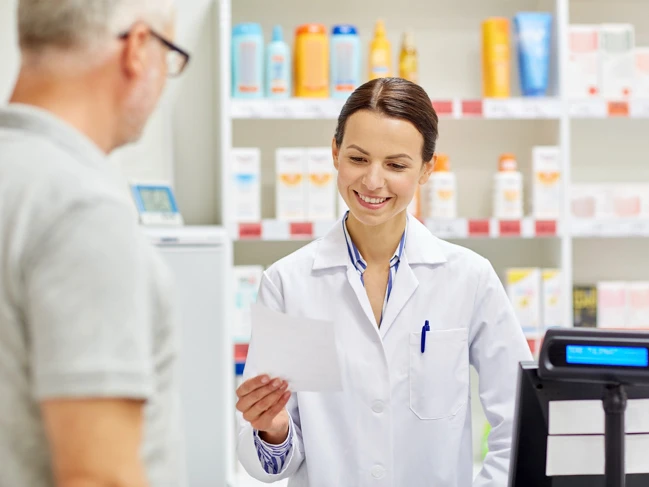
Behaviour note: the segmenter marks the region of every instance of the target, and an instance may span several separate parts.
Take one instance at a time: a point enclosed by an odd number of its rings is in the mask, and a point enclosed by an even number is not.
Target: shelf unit
[[[615,266],[601,261],[624,262],[630,278],[649,278],[649,260],[635,240],[649,237],[649,220],[579,220],[570,216],[570,191],[573,180],[609,181],[628,176],[628,181],[649,180],[649,171],[644,175],[638,162],[649,149],[649,138],[641,136],[649,126],[649,99],[567,99],[564,95],[567,85],[568,44],[567,29],[570,23],[628,22],[637,26],[636,44],[649,45],[649,4],[640,0],[459,0],[455,2],[433,1],[421,6],[414,0],[403,0],[399,3],[337,0],[309,3],[309,10],[294,0],[279,0],[265,7],[253,0],[219,0],[220,136],[221,220],[238,246],[254,246],[254,250],[238,254],[264,260],[266,246],[273,246],[273,257],[284,244],[287,252],[325,233],[333,222],[322,221],[290,223],[274,220],[272,195],[274,180],[272,160],[275,147],[329,145],[343,101],[330,99],[244,100],[230,98],[230,32],[234,22],[253,21],[261,23],[267,40],[273,24],[282,24],[289,45],[296,25],[314,20],[329,25],[345,21],[358,25],[363,49],[363,65],[376,18],[384,17],[394,55],[400,44],[400,33],[407,28],[413,28],[420,58],[420,79],[440,117],[440,136],[438,149],[450,155],[452,169],[458,175],[460,218],[448,221],[424,221],[434,234],[472,248],[485,248],[481,242],[494,241],[488,250],[497,252],[502,242],[505,255],[482,254],[499,262],[509,261],[513,246],[527,264],[533,267],[540,251],[561,270],[565,294],[563,314],[565,323],[573,323],[572,285],[587,278],[607,279]],[[527,10],[550,11],[554,16],[554,44],[549,95],[543,98],[523,98],[517,90],[517,60],[513,58],[512,99],[481,99],[479,21],[492,15],[508,16]],[[488,205],[491,180],[500,152],[515,152],[525,179],[529,181],[531,152],[533,145],[558,145],[562,163],[562,212],[559,221],[543,222],[528,217],[516,222],[500,222],[481,212]],[[262,221],[238,224],[229,217],[232,189],[229,162],[232,147],[252,147],[262,148]],[[620,172],[605,158],[611,129],[624,146],[624,171]],[[618,239],[624,251],[617,254],[608,250],[611,239]],[[646,260],[635,265],[628,260]],[[232,264],[248,264],[245,259]]]

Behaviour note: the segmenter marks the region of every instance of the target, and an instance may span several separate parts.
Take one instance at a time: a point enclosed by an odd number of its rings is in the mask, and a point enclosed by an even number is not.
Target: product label
[[[304,69],[304,87],[310,91],[317,91],[326,89],[328,76],[328,67],[326,62],[325,45],[323,41],[318,39],[306,39],[305,44]]]
[[[282,94],[287,92],[287,86],[285,81],[286,77],[286,64],[284,56],[278,54],[271,56],[270,63],[270,91],[275,94]]]
[[[240,61],[239,68],[239,83],[237,87],[237,91],[244,93],[255,93],[259,92],[261,88],[258,82],[259,74],[256,59],[257,61],[257,44],[253,42],[242,42],[239,46],[239,57]]]
[[[334,67],[332,71],[335,76],[333,81],[334,85],[334,90],[339,93],[350,93],[354,91],[356,81],[354,75],[355,70],[354,61],[354,47],[352,43],[348,42],[339,42],[335,45],[334,54]]]

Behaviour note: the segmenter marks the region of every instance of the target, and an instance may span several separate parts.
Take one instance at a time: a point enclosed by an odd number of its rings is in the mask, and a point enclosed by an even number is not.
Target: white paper
[[[575,401],[550,401],[549,406],[549,435],[604,435],[605,416],[601,400],[577,400]],[[625,417],[625,430],[626,434],[643,433],[649,433],[649,399],[628,399]]]
[[[308,391],[315,392],[330,392],[342,390],[340,366],[335,336],[334,323],[325,321],[289,316],[269,309],[255,302],[251,308],[252,330],[251,348],[254,349],[254,366],[257,374],[268,374],[271,378],[280,377],[288,382],[288,389],[292,392]]]
[[[548,436],[546,474],[548,476],[571,475],[604,475],[605,443],[603,435],[589,435],[585,436]],[[649,473],[649,435],[638,434],[625,436],[625,466],[627,474]]]

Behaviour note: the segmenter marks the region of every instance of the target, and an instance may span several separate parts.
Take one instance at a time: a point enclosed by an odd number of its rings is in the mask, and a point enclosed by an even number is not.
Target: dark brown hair
[[[379,78],[362,84],[349,96],[340,113],[335,133],[335,144],[340,148],[344,136],[346,120],[359,110],[368,110],[388,117],[400,119],[410,122],[420,133],[424,140],[422,151],[422,158],[424,162],[430,161],[434,155],[438,136],[438,117],[425,90],[416,84],[401,78]]]

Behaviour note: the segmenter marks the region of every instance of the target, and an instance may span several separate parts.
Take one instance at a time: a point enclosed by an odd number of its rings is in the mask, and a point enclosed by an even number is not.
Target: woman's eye
[[[399,170],[403,170],[407,169],[407,166],[402,165],[398,164],[393,164],[391,165],[394,169]]]
[[[350,157],[350,159],[354,162],[358,163],[363,162],[364,159],[360,157]]]

